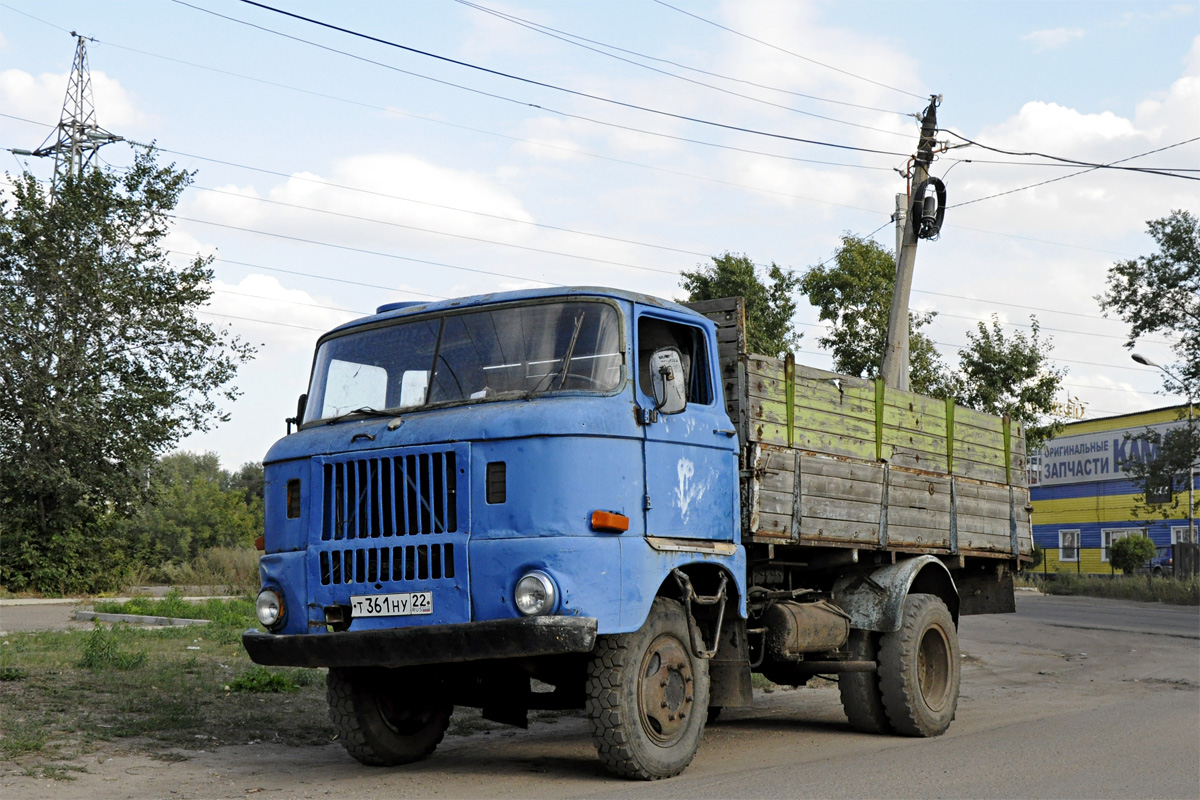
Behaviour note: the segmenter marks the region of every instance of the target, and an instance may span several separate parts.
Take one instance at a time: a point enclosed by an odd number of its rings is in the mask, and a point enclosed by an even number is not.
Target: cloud
[[[531,237],[533,218],[496,177],[438,166],[414,156],[397,153],[378,153],[343,158],[326,174],[296,173],[282,183],[260,188],[253,185],[201,187],[188,196],[189,216],[235,227],[389,253],[433,249],[448,255],[478,243],[473,240],[517,244]]]
[[[1035,52],[1058,49],[1075,40],[1082,38],[1085,34],[1085,30],[1078,28],[1057,28],[1031,32],[1022,37],[1022,41],[1031,42],[1034,46]]]
[[[251,273],[235,284],[215,279],[211,285],[213,294],[205,314],[219,325],[227,325],[245,338],[275,353],[307,353],[320,333],[373,310],[347,308],[326,297],[315,297],[307,292],[284,287],[275,277]]]
[[[67,73],[59,74],[45,73],[35,76],[21,70],[12,69],[0,71],[0,103],[9,113],[53,126],[60,118],[69,77]],[[124,129],[143,128],[152,124],[153,117],[139,107],[134,96],[125,89],[119,82],[100,71],[90,72],[97,121],[102,127],[119,135],[125,133]]]

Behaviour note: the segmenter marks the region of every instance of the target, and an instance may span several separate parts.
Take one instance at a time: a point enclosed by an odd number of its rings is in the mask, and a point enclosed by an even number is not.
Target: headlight
[[[285,611],[283,598],[279,592],[273,589],[265,588],[258,594],[256,604],[256,616],[260,623],[269,629],[279,626],[283,620]]]
[[[527,574],[518,581],[514,594],[515,606],[522,615],[533,616],[548,614],[554,609],[557,601],[557,592],[554,584],[548,575],[538,570]]]

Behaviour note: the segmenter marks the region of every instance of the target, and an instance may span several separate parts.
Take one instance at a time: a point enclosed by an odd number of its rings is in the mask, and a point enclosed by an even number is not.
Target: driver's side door
[[[662,309],[645,310],[637,315],[635,341],[637,356],[635,391],[644,424],[645,528],[647,536],[733,541],[736,529],[737,469],[737,440],[723,405],[708,336],[702,325],[684,315]],[[663,394],[655,398],[654,377],[665,363],[682,365],[687,406],[677,413],[661,413],[655,407],[663,404]],[[673,349],[677,350],[680,357],[654,358]]]

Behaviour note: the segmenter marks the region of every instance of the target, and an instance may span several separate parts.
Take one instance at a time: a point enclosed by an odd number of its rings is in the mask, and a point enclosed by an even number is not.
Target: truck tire
[[[634,633],[598,637],[595,653],[588,667],[586,709],[599,757],[609,771],[623,778],[655,780],[677,775],[689,765],[697,751],[705,726],[709,696],[709,662],[692,654],[686,616],[680,602],[664,598],[656,598],[644,626]]]
[[[892,727],[883,704],[878,672],[844,673],[838,676],[839,693],[842,705],[851,727],[860,732],[879,734],[892,733]],[[876,661],[878,656],[879,635],[873,632],[855,629],[851,631],[847,644],[851,661]]]
[[[879,651],[879,682],[883,703],[893,730],[902,735],[930,737],[942,734],[954,718],[958,699],[961,673],[960,652],[955,624],[945,604],[937,596],[926,594],[910,594],[905,600],[901,627],[898,631],[882,634]]]
[[[430,755],[441,741],[448,726],[453,706],[439,697],[439,693],[421,685],[405,685],[401,680],[385,681],[376,671],[330,668],[327,677],[327,696],[330,718],[338,734],[337,738],[350,755],[363,764],[374,766],[393,766],[418,761]]]

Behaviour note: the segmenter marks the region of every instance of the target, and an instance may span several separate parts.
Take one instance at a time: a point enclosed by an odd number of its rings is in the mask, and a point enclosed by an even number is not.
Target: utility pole
[[[937,127],[936,112],[941,97],[933,95],[923,114],[921,132],[908,195],[897,195],[897,214],[901,213],[900,197],[904,197],[903,237],[898,243],[896,275],[885,346],[880,373],[886,386],[909,390],[909,301],[918,239],[936,237],[944,209],[945,190],[940,181],[934,180],[939,188],[937,199],[932,203],[927,201],[927,190],[930,186],[929,167],[932,161]]]
[[[12,149],[14,154],[41,157],[54,156],[55,164],[51,191],[54,196],[68,176],[80,177],[91,163],[98,149],[105,144],[124,140],[97,125],[86,50],[87,38],[72,31],[71,35],[76,38],[76,50],[59,123],[54,131],[38,149],[31,151]]]

